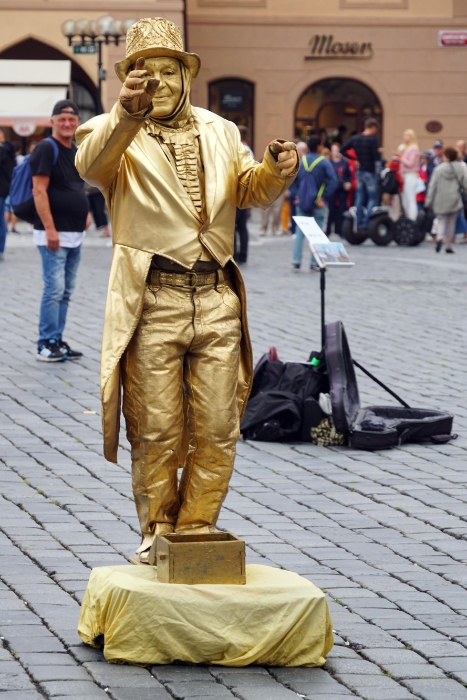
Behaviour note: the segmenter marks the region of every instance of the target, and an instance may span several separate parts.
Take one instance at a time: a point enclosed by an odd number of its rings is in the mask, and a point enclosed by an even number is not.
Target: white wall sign
[[[36,121],[32,120],[12,120],[12,128],[16,134],[22,137],[27,137],[31,135],[35,132],[36,128]]]

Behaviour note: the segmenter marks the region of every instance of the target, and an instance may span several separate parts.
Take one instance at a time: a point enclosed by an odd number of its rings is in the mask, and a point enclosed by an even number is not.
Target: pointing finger
[[[145,58],[143,57],[138,57],[136,63],[136,67],[135,65],[136,70],[143,70],[145,66]]]

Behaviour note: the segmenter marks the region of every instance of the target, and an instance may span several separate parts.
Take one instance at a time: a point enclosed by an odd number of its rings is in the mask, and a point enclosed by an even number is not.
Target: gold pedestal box
[[[162,583],[195,584],[237,584],[242,585],[246,584],[245,567],[245,543],[237,538],[234,534],[225,532],[206,534],[169,534],[157,537],[151,549],[149,556],[149,563],[157,565],[157,580]]]

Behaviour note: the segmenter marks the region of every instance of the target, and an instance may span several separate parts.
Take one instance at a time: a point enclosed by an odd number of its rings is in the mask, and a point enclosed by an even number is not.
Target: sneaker
[[[75,360],[81,358],[84,354],[81,352],[72,350],[68,344],[62,340],[58,340],[58,346],[61,353],[66,359]]]
[[[294,263],[292,265],[292,271],[298,273],[300,270],[300,264]]]
[[[438,253],[439,253],[442,247],[443,243],[443,241],[442,240],[438,240],[436,244],[435,250],[437,254]]]
[[[454,254],[455,251],[452,249],[448,249],[447,247],[446,252],[446,253],[453,254]]]
[[[36,360],[44,362],[62,362],[66,360],[67,356],[62,353],[58,345],[55,341],[46,341],[39,346],[37,351]]]

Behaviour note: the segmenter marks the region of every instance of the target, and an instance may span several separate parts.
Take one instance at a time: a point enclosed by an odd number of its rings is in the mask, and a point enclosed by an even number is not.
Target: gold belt
[[[151,285],[174,286],[178,287],[193,288],[209,285],[220,284],[230,279],[228,271],[224,269],[219,269],[215,271],[206,273],[191,271],[187,271],[186,273],[168,272],[162,270],[152,269],[148,273],[147,283]]]

